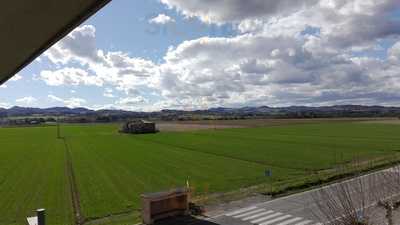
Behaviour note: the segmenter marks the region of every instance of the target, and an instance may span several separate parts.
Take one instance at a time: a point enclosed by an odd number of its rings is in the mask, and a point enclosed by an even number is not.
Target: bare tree
[[[387,214],[385,216],[389,225],[394,225],[393,216],[394,211],[400,208],[400,167],[397,166],[379,173],[378,179],[374,182],[376,191],[374,192],[376,201],[377,201],[377,206],[383,208]]]
[[[370,192],[366,190],[368,187],[367,183],[362,179],[355,179],[353,180],[344,182],[322,188],[314,194],[314,200],[317,205],[317,212],[313,213],[323,221],[329,221],[329,225],[364,225],[371,224],[368,217],[370,214],[370,209],[368,206],[372,198]]]
[[[314,212],[315,216],[324,221],[330,221],[326,224],[333,225],[368,225],[372,224],[371,217],[379,206],[385,210],[387,221],[389,225],[394,225],[393,216],[393,212],[400,208],[400,167],[398,166],[393,168],[353,179],[322,188],[313,195],[314,201],[317,205],[317,210]]]

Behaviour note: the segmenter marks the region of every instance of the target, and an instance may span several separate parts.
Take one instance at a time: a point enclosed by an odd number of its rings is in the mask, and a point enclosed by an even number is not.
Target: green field
[[[139,197],[142,192],[158,191],[185,185],[187,179],[198,195],[210,193],[221,193],[270,182],[264,175],[265,169],[272,169],[273,173],[272,182],[284,182],[308,177],[311,171],[328,170],[341,163],[350,163],[354,158],[368,160],[392,155],[400,151],[400,125],[342,122],[344,123],[330,123],[278,126],[258,128],[244,128],[182,132],[165,132],[147,135],[130,135],[118,134],[118,125],[66,125],[61,127],[64,140],[56,138],[56,127],[18,128],[0,128],[0,225],[24,223],[25,216],[32,214],[32,209],[46,207],[50,225],[73,224],[72,196],[67,164],[69,151],[82,214],[86,220],[102,218],[125,213],[136,213],[140,208]]]
[[[66,177],[65,164],[65,151],[61,142],[54,138],[54,128],[31,128],[21,129],[5,128],[0,130],[0,219],[0,224],[25,224],[24,218],[28,215],[32,215],[33,209],[45,207],[49,216],[49,224],[71,224],[72,218],[72,211],[68,181]]]

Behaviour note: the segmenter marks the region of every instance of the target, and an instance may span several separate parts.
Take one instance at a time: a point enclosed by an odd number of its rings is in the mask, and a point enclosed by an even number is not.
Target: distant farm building
[[[135,121],[130,121],[123,124],[120,131],[121,133],[136,134],[140,134],[155,133],[157,132],[155,123],[143,120],[133,120]]]

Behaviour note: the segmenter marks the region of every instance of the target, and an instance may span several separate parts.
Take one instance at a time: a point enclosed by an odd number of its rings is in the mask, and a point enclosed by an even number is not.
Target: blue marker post
[[[270,169],[266,169],[265,172],[265,177],[268,177],[270,182],[270,192],[272,196],[272,188],[273,190],[272,181],[272,170]]]

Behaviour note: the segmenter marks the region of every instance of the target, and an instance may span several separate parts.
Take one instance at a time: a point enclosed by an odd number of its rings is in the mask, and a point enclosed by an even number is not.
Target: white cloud
[[[0,102],[0,108],[6,108],[7,109],[11,107],[12,106],[8,103],[4,102]]]
[[[89,75],[89,73],[83,69],[66,67],[61,69],[54,71],[45,70],[40,72],[40,79],[46,82],[46,84],[52,86],[69,85],[76,86],[80,85],[93,86],[103,86],[103,80],[97,76]]]
[[[148,103],[148,100],[141,96],[134,96],[136,97],[131,97],[123,98],[117,101],[116,103],[119,105],[134,106],[139,104]]]
[[[193,17],[198,17],[203,21],[209,23],[214,23],[237,22],[246,19],[268,17],[280,14],[285,14],[305,8],[317,3],[319,0],[279,0],[281,1],[273,0],[213,0],[205,1],[191,0],[162,0],[160,1],[171,8],[175,8],[186,16]]]
[[[1,86],[0,84],[0,88],[6,89],[7,87],[7,85],[6,84],[2,84]]]
[[[393,45],[388,51],[389,60],[390,59],[394,61],[400,61],[400,41],[399,41]]]
[[[150,101],[146,98],[142,96],[138,95],[136,96],[132,96],[121,98],[120,98],[113,103],[114,104],[109,104],[105,106],[97,106],[94,108],[109,108],[126,110],[137,111],[149,111],[160,110],[158,107],[156,110],[156,106],[152,104],[150,104]]]
[[[106,88],[104,91],[103,96],[108,98],[112,98],[116,97],[113,93],[113,89],[109,88]]]
[[[103,85],[112,88],[103,92],[104,97],[114,97],[114,90],[123,91],[127,96],[116,101],[112,106],[116,108],[129,109],[196,108],[204,108],[218,106],[317,104],[343,103],[366,104],[399,104],[400,78],[400,44],[395,45],[387,51],[388,59],[376,57],[370,52],[381,51],[377,47],[382,40],[394,39],[399,43],[400,23],[396,23],[389,15],[395,6],[393,0],[312,0],[308,1],[236,0],[211,0],[204,3],[192,0],[161,0],[164,4],[177,9],[187,16],[195,16],[208,23],[230,23],[237,28],[238,35],[230,37],[206,37],[186,41],[168,50],[162,63],[157,63],[121,52],[108,52],[97,48],[95,38],[95,27],[88,25],[78,28],[44,55],[59,66],[70,63],[78,63],[81,69],[66,68],[53,71],[42,71],[41,77],[48,85]],[[144,88],[147,93],[154,93],[151,101],[141,95]],[[370,53],[363,56],[366,51]]]
[[[95,27],[91,25],[85,25],[80,27],[79,27],[74,30],[51,48],[45,52],[44,56],[48,57],[50,61],[59,64],[66,64],[70,61],[76,61],[85,64],[102,61],[102,52],[96,49],[95,34]]]
[[[15,100],[16,103],[26,105],[24,106],[29,106],[37,102],[37,99],[31,96],[27,96],[27,97],[20,98]]]
[[[337,103],[338,99],[345,103],[397,104],[394,100],[398,95],[395,90],[399,90],[395,81],[400,79],[400,75],[393,72],[390,76],[391,82],[387,82],[389,78],[389,68],[396,69],[379,59],[358,57],[351,56],[345,51],[330,49],[323,45],[323,40],[318,36],[300,37],[272,37],[262,34],[247,34],[231,38],[203,38],[186,42],[169,51],[165,57],[166,63],[160,66],[160,77],[158,85],[162,91],[164,97],[174,100],[183,104],[195,104],[199,107],[206,105],[210,107],[222,105],[236,106],[245,105],[275,105]]]
[[[240,32],[253,32],[263,30],[267,35],[274,36],[286,35],[291,37],[300,33],[308,27],[318,28],[326,40],[326,44],[336,45],[343,48],[353,45],[360,45],[366,42],[394,34],[400,34],[400,25],[399,21],[391,19],[390,13],[400,5],[393,0],[283,0],[279,1],[273,0],[213,0],[200,2],[195,0],[161,0],[161,2],[172,8],[176,9],[185,15],[198,18],[205,22],[218,24],[225,23],[233,23]]]
[[[84,104],[88,102],[84,99],[80,98],[70,98],[65,100],[64,101],[64,102],[66,106],[71,108],[82,107],[83,105]]]
[[[53,101],[58,102],[63,102],[64,100],[63,99],[58,97],[54,95],[50,95],[52,94],[48,95],[48,98]]]
[[[11,81],[17,81],[22,79],[22,76],[18,74],[14,75],[10,80]]]
[[[42,58],[41,57],[37,57],[35,60],[36,62],[41,63],[42,62]]]
[[[166,24],[175,22],[175,20],[169,16],[168,16],[164,14],[160,14],[155,17],[149,20],[149,23],[156,24],[164,25]]]
[[[140,58],[134,58],[123,52],[104,52],[96,47],[95,32],[94,26],[86,25],[73,30],[69,35],[47,51],[44,55],[52,62],[64,68],[54,71],[46,70],[41,72],[40,77],[49,85],[55,86],[64,85],[92,85],[101,86],[105,83],[118,87],[118,89],[128,92],[134,89],[138,86],[149,83],[153,76],[157,75],[157,66],[151,61]],[[79,64],[81,68],[77,68],[65,67],[66,65],[74,62]]]
[[[210,1],[204,4],[192,1],[162,0],[165,4],[176,8],[186,15],[199,17],[203,21],[213,23],[237,22],[240,36],[225,38],[212,38],[206,37],[195,40],[186,41],[175,48],[169,50],[165,57],[165,63],[160,66],[160,78],[157,83],[165,97],[185,104],[185,100],[199,105],[204,104],[211,106],[225,105],[278,104],[316,104],[348,99],[350,101],[363,103],[368,101],[380,104],[391,100],[387,96],[397,96],[394,83],[381,82],[388,79],[388,63],[372,57],[366,58],[352,56],[352,52],[359,49],[374,50],[378,41],[387,38],[399,38],[400,26],[388,16],[395,5],[392,0],[352,0],[290,1],[291,5],[284,1],[260,1],[256,0],[242,1]],[[269,4],[271,10],[257,11],[254,7],[261,9]],[[395,46],[390,54],[393,59],[397,48]],[[392,74],[390,79],[396,79],[400,75]],[[277,9],[271,6],[281,4]],[[308,4],[307,8],[303,5]]]
[[[87,101],[85,99],[72,97],[72,98],[65,99],[58,97],[54,95],[48,95],[48,98],[53,102],[58,102],[64,104],[62,105],[70,108],[83,107],[83,104],[87,103]]]

